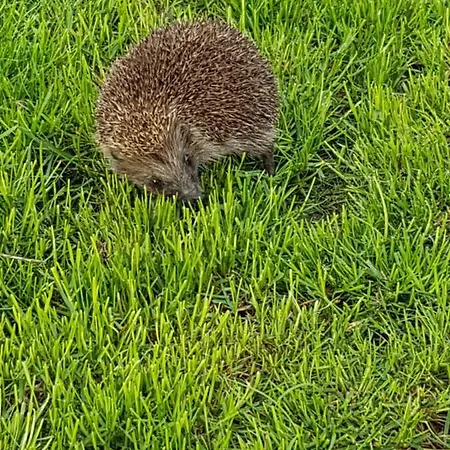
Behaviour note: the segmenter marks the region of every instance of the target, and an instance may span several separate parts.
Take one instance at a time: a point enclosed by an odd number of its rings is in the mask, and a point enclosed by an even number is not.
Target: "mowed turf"
[[[13,0],[0,4],[0,449],[450,449],[450,242],[450,49],[450,11],[446,0],[205,0],[153,2],[140,0]],[[110,173],[95,148],[93,114],[99,85],[112,61],[155,27],[175,18],[223,17],[252,37],[272,64],[280,85],[282,104],[276,155],[278,174],[269,179],[250,158],[224,160],[202,171],[202,183],[207,196],[197,209],[183,207],[172,199],[152,198]]]

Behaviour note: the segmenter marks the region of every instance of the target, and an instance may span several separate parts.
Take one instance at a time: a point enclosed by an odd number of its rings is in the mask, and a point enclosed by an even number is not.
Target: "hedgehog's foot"
[[[262,159],[264,166],[265,171],[271,176],[275,175],[276,169],[275,171],[275,167],[273,151],[272,151],[268,153],[267,153],[262,156]]]

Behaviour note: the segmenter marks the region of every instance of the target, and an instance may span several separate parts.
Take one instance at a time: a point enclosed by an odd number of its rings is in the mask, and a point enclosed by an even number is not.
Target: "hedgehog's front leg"
[[[265,171],[271,176],[275,175],[276,169],[275,171],[274,154],[273,146],[272,145],[271,149],[262,155],[262,159],[264,166]]]

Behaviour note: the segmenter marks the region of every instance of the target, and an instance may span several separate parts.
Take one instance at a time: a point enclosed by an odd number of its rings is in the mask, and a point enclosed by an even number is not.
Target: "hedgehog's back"
[[[179,23],[156,31],[139,44],[133,47],[127,56],[116,62],[102,89],[100,104],[100,120],[119,123],[115,115],[119,109],[121,117],[134,117],[135,124],[139,127],[139,118],[152,121],[151,116],[175,114],[177,119],[197,128],[219,143],[246,135],[249,139],[254,135],[273,128],[276,117],[278,103],[276,83],[270,67],[249,39],[236,30],[220,22],[207,22]]]

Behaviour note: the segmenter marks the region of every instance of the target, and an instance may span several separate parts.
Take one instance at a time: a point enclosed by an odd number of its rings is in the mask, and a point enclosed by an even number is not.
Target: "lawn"
[[[160,0],[10,0],[0,5],[0,449],[450,449],[450,83],[450,9],[446,0]],[[251,158],[223,160],[201,171],[206,198],[197,208],[185,207],[168,198],[153,198],[110,173],[95,147],[93,114],[99,85],[111,62],[154,28],[174,18],[223,17],[253,38],[275,69],[282,98],[276,154],[277,175],[270,179]]]

